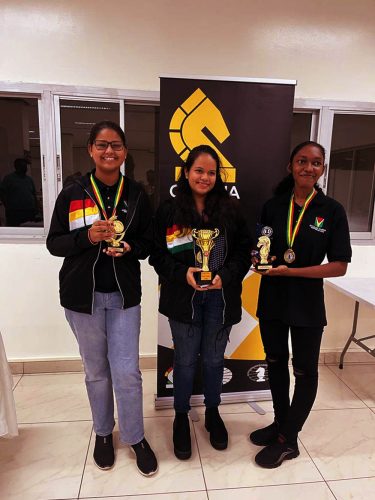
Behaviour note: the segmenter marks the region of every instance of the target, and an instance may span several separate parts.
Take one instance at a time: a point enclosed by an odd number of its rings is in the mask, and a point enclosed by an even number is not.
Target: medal
[[[284,261],[289,264],[293,262],[294,261],[296,257],[294,252],[293,249],[290,248],[286,250],[284,254]]]
[[[123,223],[119,220],[117,219],[113,219],[113,221],[114,229],[116,234],[120,234],[124,231],[124,227]],[[112,217],[109,219],[112,220]]]
[[[284,256],[284,261],[289,264],[295,261],[296,256],[292,248],[297,234],[300,228],[302,220],[307,208],[317,193],[317,192],[314,188],[313,190],[306,199],[296,222],[294,229],[293,230],[294,208],[294,191],[292,194],[290,199],[287,222],[286,235],[287,244],[289,248],[285,251]]]
[[[105,220],[113,222],[114,233],[115,231],[115,236],[105,241],[107,242],[109,247],[114,247],[118,253],[123,253],[125,248],[121,246],[121,240],[124,238],[125,232],[124,224],[119,220],[117,219],[116,210],[118,204],[121,197],[124,185],[124,177],[121,173],[115,197],[113,212],[111,217],[108,217],[103,200],[93,175],[91,174],[90,178],[96,200],[102,211]]]

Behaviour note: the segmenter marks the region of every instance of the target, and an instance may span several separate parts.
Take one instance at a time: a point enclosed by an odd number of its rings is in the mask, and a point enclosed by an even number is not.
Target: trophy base
[[[125,249],[123,245],[116,247],[118,246],[108,245],[108,248],[110,248],[117,252],[118,253],[124,253]]]
[[[194,274],[195,280],[197,284],[198,285],[202,287],[206,287],[212,284],[213,274],[211,271],[203,271],[195,273]]]
[[[264,272],[269,270],[273,268],[272,264],[259,264],[255,266],[256,270],[259,271]]]

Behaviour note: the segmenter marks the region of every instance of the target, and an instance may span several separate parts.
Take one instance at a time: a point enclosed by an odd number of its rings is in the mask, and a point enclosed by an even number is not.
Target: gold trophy
[[[272,268],[272,264],[269,257],[270,251],[271,242],[270,238],[273,233],[273,229],[267,226],[263,226],[261,230],[261,235],[258,239],[257,248],[259,248],[258,255],[260,257],[260,261],[254,267],[259,271],[266,271]]]
[[[198,257],[198,260],[200,260],[202,265],[202,270],[197,273],[196,283],[201,286],[207,286],[211,284],[213,276],[208,266],[209,262],[209,256],[211,251],[215,244],[214,239],[218,236],[220,231],[217,228],[213,230],[205,229],[198,230],[193,228],[192,235],[195,239],[197,244],[201,251]]]
[[[121,242],[124,237],[125,233],[125,229],[123,224],[119,219],[118,221],[117,216],[113,216],[107,220],[113,222],[113,226],[115,234],[112,238],[109,238],[109,239],[105,241],[108,243],[108,247],[113,248],[114,248],[116,252],[121,253],[125,252],[124,251],[124,247],[125,246],[121,245]]]

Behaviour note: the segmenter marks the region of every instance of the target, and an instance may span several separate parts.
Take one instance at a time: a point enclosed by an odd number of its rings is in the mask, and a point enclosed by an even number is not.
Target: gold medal
[[[113,221],[114,230],[116,234],[121,234],[124,230],[124,226],[122,222],[120,220],[116,219]]]
[[[289,264],[293,262],[295,262],[294,261],[296,257],[294,252],[293,249],[290,248],[286,250],[284,254],[284,261]]]

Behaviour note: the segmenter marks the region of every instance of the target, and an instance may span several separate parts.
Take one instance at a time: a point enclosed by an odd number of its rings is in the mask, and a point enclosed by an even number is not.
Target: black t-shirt
[[[321,264],[326,256],[329,262],[335,261],[350,262],[351,256],[350,236],[346,214],[341,204],[319,191],[308,207],[303,217],[301,225],[294,242],[293,247],[296,257],[295,261],[287,266],[292,267],[307,267]],[[272,277],[262,276],[258,302],[257,316],[263,319],[280,320],[289,325],[319,327],[327,324],[326,319],[324,302],[323,279],[291,277]],[[270,255],[277,256],[273,266],[286,265],[284,254],[288,247],[286,233],[288,211],[291,193],[287,193],[270,200],[264,205],[261,218],[262,225],[270,226],[273,230]],[[296,209],[294,223],[298,215],[298,209]]]
[[[95,266],[94,277],[95,275],[95,291],[106,293],[114,292],[119,290],[114,271],[114,267],[113,258],[107,255],[103,252],[100,252],[98,260]],[[100,191],[106,212],[108,218],[112,216],[114,204],[118,183],[112,186],[108,186],[95,177],[95,181]],[[126,183],[125,181],[124,189],[126,198]],[[104,241],[102,247],[105,248],[106,244]],[[122,199],[119,203],[123,203]]]

